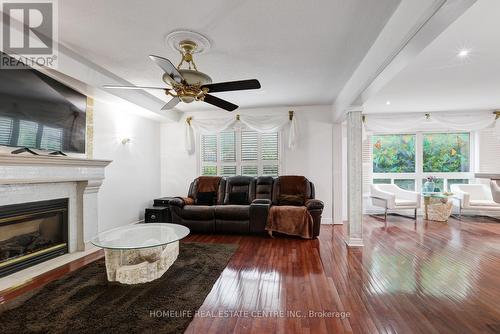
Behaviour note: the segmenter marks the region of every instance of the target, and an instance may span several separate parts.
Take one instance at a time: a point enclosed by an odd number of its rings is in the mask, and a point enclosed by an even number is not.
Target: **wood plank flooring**
[[[347,249],[344,243],[344,226],[322,226],[321,236],[316,241],[280,237],[273,239],[262,236],[191,235],[185,241],[220,243],[236,243],[240,246],[185,333],[500,333],[500,222],[489,218],[465,217],[460,221],[453,219],[447,224],[423,221],[420,217],[418,221],[390,215],[388,227],[374,218],[365,217],[364,232],[365,247],[356,249]],[[102,256],[100,252],[48,273],[20,287],[0,292],[0,303],[22,294]]]

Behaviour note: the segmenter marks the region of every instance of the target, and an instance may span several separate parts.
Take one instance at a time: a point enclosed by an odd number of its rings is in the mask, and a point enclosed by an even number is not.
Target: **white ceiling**
[[[245,108],[276,106],[331,104],[343,86],[357,66],[400,1],[396,0],[379,0],[375,1],[355,0],[280,1],[276,0],[260,1],[228,0],[201,1],[127,0],[66,0],[59,2],[59,36],[60,42],[92,61],[136,85],[162,86],[161,71],[147,57],[148,53],[166,56],[176,65],[180,55],[164,45],[164,38],[169,32],[179,29],[196,31],[208,37],[214,44],[210,51],[195,58],[199,70],[206,72],[216,82],[254,78],[260,79],[262,90],[216,94]],[[200,103],[180,104],[179,110],[207,109],[207,104]]]
[[[453,23],[418,55],[416,59],[376,94],[366,102],[364,110],[368,113],[464,110],[487,110],[500,108],[500,21],[498,17],[500,10],[500,0],[479,0],[472,7]],[[470,56],[464,59],[456,56],[460,49],[470,49]]]

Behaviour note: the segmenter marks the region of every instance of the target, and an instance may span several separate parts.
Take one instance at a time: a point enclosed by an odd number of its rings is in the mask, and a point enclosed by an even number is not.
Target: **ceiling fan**
[[[103,85],[105,89],[142,89],[163,90],[165,94],[173,98],[161,109],[166,110],[174,108],[179,102],[190,103],[194,101],[202,101],[213,105],[228,111],[233,111],[239,107],[232,103],[209,94],[219,92],[255,89],[261,88],[259,81],[255,79],[217,83],[212,83],[212,79],[205,73],[198,71],[193,59],[193,54],[198,46],[195,42],[188,40],[184,40],[179,43],[182,58],[177,68],[167,59],[159,56],[151,55],[148,57],[161,68],[164,72],[162,79],[169,87],[164,88],[158,87],[132,86]],[[182,69],[181,66],[186,62],[187,68]]]

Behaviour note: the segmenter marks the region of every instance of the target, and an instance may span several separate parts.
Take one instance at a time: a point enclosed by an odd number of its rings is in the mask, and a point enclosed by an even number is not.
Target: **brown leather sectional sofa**
[[[181,197],[170,200],[169,204],[173,223],[180,224],[188,227],[193,233],[264,233],[269,210],[272,205],[278,205],[280,196],[280,177],[275,178],[264,176],[259,177],[239,176],[221,178],[214,205],[197,205],[197,194],[198,178],[193,181],[189,188],[188,197],[192,199],[193,204],[187,204]],[[323,202],[315,199],[315,192],[313,183],[307,180],[306,201],[307,208],[313,219],[313,237],[318,236],[320,231],[321,216],[323,208]],[[239,196],[238,204],[233,204],[236,192]]]

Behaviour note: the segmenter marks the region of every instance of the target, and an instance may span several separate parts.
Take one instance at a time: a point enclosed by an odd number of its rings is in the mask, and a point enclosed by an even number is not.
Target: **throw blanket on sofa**
[[[221,177],[211,176],[200,176],[199,178],[198,176],[197,189],[196,187],[197,192],[214,192],[218,193],[219,184],[221,179]]]
[[[218,193],[218,190],[220,181],[223,177],[215,176],[199,176],[197,182],[196,191],[199,192],[215,192],[217,197]],[[184,202],[185,205],[192,205],[196,202],[193,198],[189,197],[181,197],[181,198]]]
[[[313,219],[309,212],[305,206],[272,206],[270,209],[266,226],[266,231],[273,231],[290,235],[299,236],[306,239],[311,239],[313,235]]]

